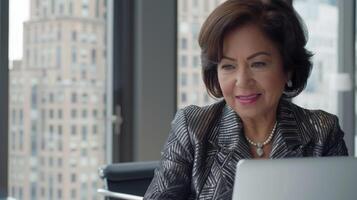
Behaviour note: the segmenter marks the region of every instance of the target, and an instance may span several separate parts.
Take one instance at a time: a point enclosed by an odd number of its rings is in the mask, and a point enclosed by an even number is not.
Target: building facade
[[[105,137],[104,133],[105,99],[106,41],[105,32],[106,4],[105,0],[30,0],[30,19],[24,23],[23,61],[14,61],[10,71],[10,149],[9,194],[16,199],[31,200],[70,199],[87,200],[97,199],[96,190],[102,181],[98,177],[97,168],[105,162]]]
[[[216,100],[208,95],[203,82],[201,71],[200,49],[198,43],[198,38],[200,29],[204,21],[207,17],[220,3],[224,2],[224,0],[178,0],[178,34],[177,45],[178,49],[177,66],[177,100],[178,104],[177,107],[180,108],[193,104],[203,106],[215,102]]]

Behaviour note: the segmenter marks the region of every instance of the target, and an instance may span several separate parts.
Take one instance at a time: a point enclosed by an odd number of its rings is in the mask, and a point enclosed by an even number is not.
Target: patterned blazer
[[[177,200],[184,199],[231,199],[237,162],[242,159],[251,159],[250,147],[244,136],[241,118],[223,101],[204,107],[190,106],[178,111],[172,123],[172,128],[166,144],[162,152],[162,156],[159,168],[155,172],[154,177],[143,199]],[[272,150],[270,154],[271,159],[293,157],[346,156],[348,152],[343,138],[344,134],[339,125],[337,117],[333,115],[320,110],[307,110],[285,100],[281,100],[278,107],[277,118],[277,125],[272,142]]]

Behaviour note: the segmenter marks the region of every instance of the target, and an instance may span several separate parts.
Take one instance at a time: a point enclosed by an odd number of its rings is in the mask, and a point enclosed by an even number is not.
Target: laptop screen
[[[241,160],[237,166],[233,195],[233,200],[321,200],[348,200],[357,199],[357,159],[352,157],[325,157],[321,158],[297,158],[266,160]]]

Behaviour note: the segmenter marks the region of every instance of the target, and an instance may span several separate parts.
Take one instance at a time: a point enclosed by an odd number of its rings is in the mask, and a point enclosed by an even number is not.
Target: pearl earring
[[[287,86],[290,87],[292,87],[292,81],[290,80],[287,81]]]

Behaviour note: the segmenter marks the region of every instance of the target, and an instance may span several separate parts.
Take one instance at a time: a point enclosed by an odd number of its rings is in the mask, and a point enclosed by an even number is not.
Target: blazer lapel
[[[299,157],[302,157],[303,155],[301,134],[298,128],[298,125],[293,111],[290,103],[282,99],[279,104],[277,119],[278,122],[276,132],[274,138],[273,137],[272,150],[269,158]]]
[[[242,128],[243,128],[241,120],[238,116],[233,109],[232,109],[227,105],[225,105],[222,111],[221,120],[217,123],[218,127],[217,134],[212,135],[208,140],[210,144],[212,153],[214,152],[213,158],[213,162],[211,172],[217,175],[215,182],[220,186],[215,186],[217,190],[216,193],[221,194],[231,193],[233,187],[237,162],[242,159],[247,159],[251,158],[249,147],[243,135]],[[219,199],[217,195],[217,199]]]
[[[243,130],[243,126],[242,122],[240,118],[233,109],[226,105],[223,110],[222,116],[221,120],[219,124],[219,133],[217,137],[217,141],[218,145],[223,151],[230,152],[234,151],[239,159],[243,159],[251,158],[250,150],[248,144],[245,140]]]

